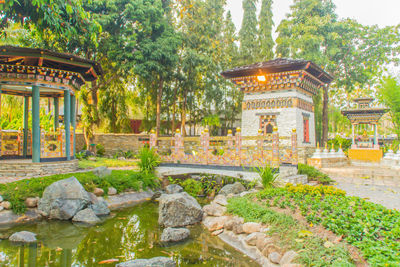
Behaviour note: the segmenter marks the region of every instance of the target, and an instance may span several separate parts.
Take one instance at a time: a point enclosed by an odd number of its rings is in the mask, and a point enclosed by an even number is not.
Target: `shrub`
[[[270,188],[274,186],[274,184],[278,178],[279,176],[278,172],[269,166],[267,165],[264,167],[255,167],[254,170],[259,174],[261,181],[262,184],[264,188]]]
[[[181,185],[187,193],[195,197],[203,194],[203,188],[201,182],[194,179],[185,179],[181,184]]]
[[[352,140],[350,139],[346,139],[339,136],[335,136],[335,138],[331,140],[328,141],[328,147],[330,148],[332,145],[333,143],[335,150],[338,150],[340,147],[341,146],[343,150],[343,151],[347,152],[349,148],[350,148],[352,144]]]
[[[298,173],[307,175],[309,179],[313,181],[317,181],[322,184],[327,185],[335,181],[328,176],[317,169],[311,166],[304,164],[299,163],[298,166]]]
[[[139,160],[137,164],[140,170],[140,172],[148,174],[154,172],[155,167],[157,167],[160,163],[159,157],[158,156],[154,151],[154,150],[147,147],[143,147],[140,151],[138,156]]]
[[[103,145],[99,144],[97,144],[96,147],[96,155],[100,157],[103,157],[105,154],[105,149]]]

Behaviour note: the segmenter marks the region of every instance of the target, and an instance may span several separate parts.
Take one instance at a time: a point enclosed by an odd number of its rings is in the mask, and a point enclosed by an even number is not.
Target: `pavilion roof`
[[[47,49],[31,48],[11,46],[0,46],[0,64],[27,66],[36,66],[79,73],[85,81],[95,81],[99,75],[102,75],[102,69],[99,63],[95,61],[86,59],[72,54],[55,52]]]
[[[256,63],[248,65],[241,66],[225,71],[221,73],[224,77],[230,79],[234,78],[247,76],[256,75],[263,73],[276,73],[289,71],[302,70],[306,71],[318,79],[322,82],[327,84],[331,83],[334,78],[333,76],[311,61],[308,60],[298,59],[278,58],[269,61]]]

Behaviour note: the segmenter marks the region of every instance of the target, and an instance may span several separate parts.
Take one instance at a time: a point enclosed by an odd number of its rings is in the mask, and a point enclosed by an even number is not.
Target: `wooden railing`
[[[297,135],[295,130],[290,137],[279,137],[277,129],[271,134],[264,134],[260,132],[258,136],[242,136],[239,128],[234,136],[230,131],[227,136],[210,136],[207,130],[202,133],[202,135],[194,137],[183,137],[179,131],[172,137],[157,137],[153,131],[150,136],[150,147],[154,148],[160,156],[163,162],[172,163],[209,165],[238,166],[244,166],[248,167],[269,165],[276,168],[282,163],[297,165],[298,158],[297,151]]]

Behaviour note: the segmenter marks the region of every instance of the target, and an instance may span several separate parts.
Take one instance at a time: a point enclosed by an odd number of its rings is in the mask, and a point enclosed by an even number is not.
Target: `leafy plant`
[[[79,151],[81,152],[77,152],[75,155],[75,157],[79,160],[87,159],[88,157],[86,152],[84,151]]]
[[[198,181],[194,179],[185,179],[181,184],[185,191],[189,194],[195,197],[196,197],[203,194],[203,187],[200,181]]]
[[[279,176],[278,171],[279,170],[274,170],[274,169],[267,165],[264,167],[255,167],[254,170],[256,172],[259,174],[261,181],[262,184],[264,188],[269,188],[273,187],[275,183]]]
[[[103,145],[101,144],[97,144],[96,147],[96,156],[103,157],[105,154],[105,149]]]
[[[157,167],[160,163],[159,157],[154,151],[154,150],[147,147],[143,147],[140,151],[138,157],[139,160],[137,164],[141,172],[149,174],[149,173],[153,173],[156,166]]]

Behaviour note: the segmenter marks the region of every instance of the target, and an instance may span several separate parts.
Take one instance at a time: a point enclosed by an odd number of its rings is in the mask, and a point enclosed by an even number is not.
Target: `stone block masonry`
[[[112,156],[116,153],[120,151],[126,151],[130,150],[136,153],[147,143],[149,142],[149,135],[127,134],[109,134],[97,133],[94,135],[93,142],[95,145],[100,144],[104,146],[106,155],[108,156]],[[76,133],[76,150],[81,151],[85,146],[85,141],[83,133]]]

